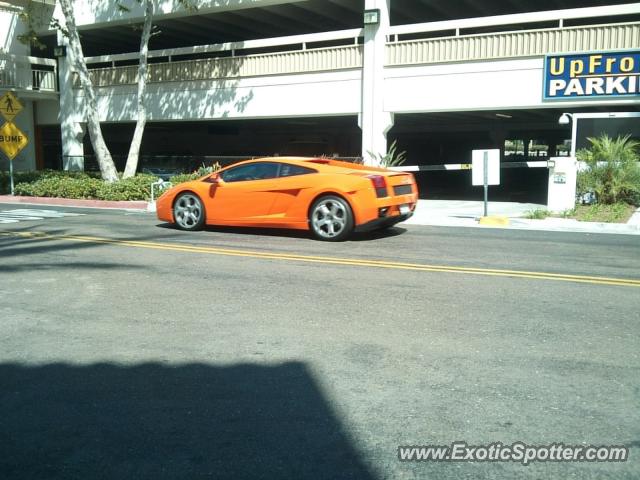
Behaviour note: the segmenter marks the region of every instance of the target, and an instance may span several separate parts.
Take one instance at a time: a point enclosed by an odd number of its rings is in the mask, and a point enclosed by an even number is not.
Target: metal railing
[[[636,48],[640,43],[640,22],[618,24],[563,28],[556,28],[447,37],[443,38],[413,40],[396,42],[387,45],[387,65],[393,66],[400,65],[421,64],[475,60],[485,60],[537,56],[553,53],[592,50],[602,50]]]
[[[11,88],[21,90],[34,90],[54,92],[57,91],[56,79],[57,77],[55,60],[41,58],[0,53],[0,88]]]
[[[191,60],[150,64],[148,69],[149,73],[149,82],[168,82],[189,81],[258,76],[289,74],[307,72],[330,71],[358,68],[362,67],[362,47],[355,45],[318,49],[281,52],[268,54]],[[138,67],[134,65],[94,69],[90,70],[90,78],[95,86],[104,86],[133,84],[137,83]],[[77,77],[73,79],[75,87],[80,85]]]
[[[174,49],[151,51],[149,55],[150,61],[148,70],[150,82],[173,82],[288,74],[355,69],[362,67],[363,48],[359,40],[362,35],[362,29],[349,30],[283,37],[232,43],[186,47]],[[128,53],[107,56],[91,57],[86,58],[92,81],[96,86],[124,85],[137,83],[138,66],[130,64],[138,59],[138,53]],[[78,75],[74,75],[74,86],[79,87]],[[256,53],[267,48],[267,53]],[[185,56],[206,58],[184,58]],[[125,62],[129,65],[117,65]],[[105,62],[111,65],[104,67]]]
[[[579,8],[393,26],[387,29],[386,66],[393,66],[537,56],[550,53],[635,48],[640,44],[640,21],[629,22],[629,16],[638,15],[640,3],[599,7]],[[219,44],[150,51],[149,82],[174,82],[359,69],[363,64],[362,28],[347,30]],[[127,85],[136,83],[138,71],[137,64],[138,52],[86,58],[93,83],[98,86]],[[568,26],[570,22],[576,22],[581,26]],[[616,17],[626,21],[616,23]],[[80,86],[76,77],[74,85]]]
[[[628,16],[637,17],[640,12],[640,3],[545,11],[393,26],[388,29],[387,65],[391,66],[447,62],[539,56],[552,53],[614,49],[637,48],[640,43],[640,22],[630,22]]]

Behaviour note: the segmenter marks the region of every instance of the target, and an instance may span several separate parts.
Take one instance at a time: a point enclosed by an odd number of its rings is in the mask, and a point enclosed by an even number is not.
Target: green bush
[[[102,181],[94,178],[50,177],[43,177],[31,183],[18,183],[15,187],[15,195],[46,197],[79,198],[85,199],[90,198],[95,198]]]
[[[98,173],[75,172],[44,170],[43,171],[21,172],[14,173],[15,191],[16,195],[46,197],[110,200],[114,201],[129,200],[141,200],[148,201],[151,196],[151,184],[159,180],[156,176],[148,174],[139,174],[132,178],[124,179],[114,183],[108,183],[103,181]],[[218,169],[218,164],[211,167],[202,167],[196,172],[173,176],[170,180],[174,185],[200,178],[209,173]],[[8,172],[0,172],[0,194],[10,193],[10,181]]]
[[[15,184],[23,182],[31,182],[35,181],[41,177],[40,172],[15,172],[14,175],[14,182]],[[0,172],[0,194],[10,194],[10,176],[8,172]]]
[[[574,211],[573,217],[581,221],[592,222],[623,223],[626,223],[633,214],[636,208],[625,203],[617,203],[615,204],[599,204],[579,206]]]
[[[551,214],[548,210],[544,209],[535,209],[537,210],[527,211],[525,215],[525,218],[530,219],[544,219],[550,216],[551,216]]]
[[[151,195],[151,184],[158,180],[156,176],[145,174],[139,174],[132,178],[124,179],[114,183],[101,182],[96,194],[96,198],[103,200],[149,200]]]
[[[175,186],[175,185],[186,182],[196,180],[205,175],[200,175],[196,172],[197,173],[184,174],[180,174],[170,177],[169,181]]]
[[[99,174],[80,172],[50,171],[39,171],[35,172],[21,172],[14,175],[16,195],[29,196],[110,200],[149,200],[151,195],[151,183],[156,182],[158,177],[152,175],[142,174],[132,178],[121,180],[115,183],[108,183],[99,178]],[[9,176],[3,173],[0,177],[0,187],[5,188],[4,193],[9,193]]]
[[[578,160],[585,162],[588,168],[578,173],[577,194],[583,195],[589,192],[595,192],[597,203],[610,205],[621,202],[640,206],[640,168],[638,150],[640,143],[630,139],[629,135],[612,139],[606,133],[597,138],[587,138],[591,144],[590,148],[580,150],[577,154]]]
[[[191,181],[196,180],[209,174],[216,172],[221,169],[221,165],[217,162],[210,166],[207,166],[204,164],[195,171],[191,173],[180,174],[170,177],[169,181],[174,185]]]
[[[32,183],[45,178],[97,178],[96,175],[83,172],[68,172],[48,170],[43,170],[39,171],[14,172],[14,184],[16,185],[20,183]],[[0,174],[0,194],[6,194],[10,193],[10,176],[8,172],[2,171]]]
[[[406,151],[397,152],[397,140],[394,141],[389,148],[388,153],[384,155],[380,154],[376,154],[370,151],[366,152],[374,159],[376,159],[381,167],[396,167],[401,165],[405,162],[406,158]]]

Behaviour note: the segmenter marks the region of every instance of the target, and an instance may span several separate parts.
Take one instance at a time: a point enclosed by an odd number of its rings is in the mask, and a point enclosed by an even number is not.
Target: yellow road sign
[[[23,107],[19,100],[14,96],[12,92],[6,92],[0,99],[0,112],[4,117],[7,121],[11,122],[17,114],[18,115],[22,111]]]
[[[0,148],[7,156],[12,161],[17,155],[28,143],[28,137],[16,126],[10,122],[6,122],[0,129]]]

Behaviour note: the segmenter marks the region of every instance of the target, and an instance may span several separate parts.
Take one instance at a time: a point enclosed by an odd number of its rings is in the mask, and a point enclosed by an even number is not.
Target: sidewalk
[[[526,203],[500,202],[489,202],[488,209],[489,216],[501,216],[509,218],[509,226],[493,226],[481,225],[477,222],[483,213],[483,202],[477,201],[419,200],[413,217],[403,224],[415,225],[513,229],[593,233],[604,233],[640,235],[640,208],[634,214],[627,224],[619,224],[588,222],[580,222],[573,219],[551,218],[537,220],[522,218],[529,212],[538,209],[546,209],[546,205]],[[0,209],[2,204],[14,204],[111,209],[150,211],[148,202],[139,201],[110,201],[37,197],[28,197],[0,195]]]
[[[6,195],[0,195],[0,204],[14,204],[37,205],[69,207],[90,208],[113,209],[138,210],[147,210],[148,202],[142,201],[111,201],[83,199],[75,199],[40,197],[16,196]]]
[[[497,228],[594,233],[632,234],[640,236],[640,208],[634,214],[627,224],[619,224],[592,222],[581,222],[573,219],[551,218],[537,220],[522,218],[529,212],[538,209],[546,209],[546,205],[525,203],[499,202],[488,202],[488,215],[493,216],[503,216],[509,218],[509,225],[500,227],[480,225],[478,221],[483,214],[483,201],[477,201],[419,200],[413,217],[406,221],[405,224],[438,226],[470,227],[481,228]]]

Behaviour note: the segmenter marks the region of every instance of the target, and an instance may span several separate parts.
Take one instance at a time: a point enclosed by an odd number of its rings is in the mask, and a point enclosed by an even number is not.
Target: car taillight
[[[376,192],[376,196],[379,198],[388,196],[386,182],[384,176],[378,175],[366,175],[371,181]]]

